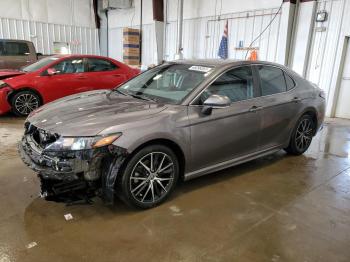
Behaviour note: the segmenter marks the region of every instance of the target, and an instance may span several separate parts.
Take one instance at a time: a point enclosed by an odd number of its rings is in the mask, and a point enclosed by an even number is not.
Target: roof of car
[[[0,42],[18,42],[27,43],[31,43],[33,42],[25,40],[11,39],[0,39]]]
[[[95,55],[79,54],[55,54],[51,56],[62,58],[75,57],[84,57],[99,58],[104,58],[111,59],[111,58],[103,56]]]
[[[229,59],[185,59],[183,60],[177,60],[171,61],[168,63],[185,64],[190,64],[204,66],[214,67],[218,67],[227,65],[242,64],[265,64],[283,66],[283,65],[278,64],[266,61],[251,61],[247,60]]]

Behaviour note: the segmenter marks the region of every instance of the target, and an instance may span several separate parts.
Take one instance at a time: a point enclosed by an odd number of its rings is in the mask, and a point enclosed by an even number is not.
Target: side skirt
[[[256,152],[243,156],[236,158],[223,162],[207,167],[188,173],[187,172],[184,176],[184,180],[186,181],[192,179],[218,171],[250,161],[267,155],[272,154],[282,149],[284,145],[280,145],[280,146],[273,147],[271,148]]]

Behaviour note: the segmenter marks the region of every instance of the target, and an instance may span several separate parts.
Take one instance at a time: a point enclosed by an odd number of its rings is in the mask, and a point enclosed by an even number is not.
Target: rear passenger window
[[[231,102],[235,102],[249,99],[254,97],[254,93],[253,78],[252,71],[250,67],[242,67],[234,69],[227,72],[222,75],[202,93],[200,101],[202,103],[210,96],[215,94],[222,95],[226,96],[230,98]]]
[[[289,76],[287,74],[283,74],[285,75],[286,84],[287,86],[287,90],[290,90],[294,88],[295,87],[295,83],[293,79]]]
[[[275,67],[267,66],[257,66],[259,72],[261,83],[261,88],[262,96],[265,96],[283,92],[287,91],[286,82],[283,71],[280,69]]]
[[[109,61],[104,59],[90,58],[88,58],[88,63],[87,61],[88,68],[88,72],[96,72],[107,71],[111,71],[117,69],[117,66]]]
[[[0,56],[4,56],[5,54],[4,43],[0,41]]]

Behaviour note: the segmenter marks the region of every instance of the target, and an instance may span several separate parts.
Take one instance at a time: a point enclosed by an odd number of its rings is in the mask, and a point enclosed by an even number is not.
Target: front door
[[[53,66],[57,73],[51,76],[44,73],[41,77],[41,81],[39,81],[39,89],[43,89],[46,96],[45,102],[49,102],[55,100],[59,98],[73,94],[91,90],[90,85],[90,81],[85,71],[84,60],[83,58],[78,57],[74,58],[70,58],[59,62]]]
[[[191,134],[191,164],[188,168],[193,171],[217,164],[242,156],[252,153],[257,150],[260,130],[260,113],[255,106],[256,87],[256,83],[253,76],[251,66],[246,66],[229,70],[216,79],[200,96],[197,100],[194,105],[189,106],[189,115]],[[213,109],[211,115],[204,115],[201,111],[203,102],[212,94],[224,95],[230,98],[232,104],[225,108]]]

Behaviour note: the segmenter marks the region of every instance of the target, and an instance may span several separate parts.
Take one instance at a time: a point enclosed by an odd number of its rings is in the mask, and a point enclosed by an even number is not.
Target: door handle
[[[120,74],[115,74],[112,76],[117,77],[122,77],[122,75]]]
[[[78,79],[86,79],[88,77],[80,76],[78,77],[76,78]]]
[[[292,100],[292,102],[298,103],[302,100],[298,97],[294,97]]]
[[[249,112],[255,112],[263,109],[263,107],[261,106],[252,106],[249,110]]]

